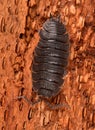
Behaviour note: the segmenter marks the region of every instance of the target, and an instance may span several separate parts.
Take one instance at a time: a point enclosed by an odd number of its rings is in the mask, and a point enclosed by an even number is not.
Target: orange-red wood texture
[[[95,0],[45,0],[0,0],[0,130],[95,130]],[[32,88],[31,66],[33,55],[33,51],[39,40],[39,36],[38,31],[42,26],[42,25],[49,17],[51,12],[55,16],[59,14],[61,15],[62,22],[66,23],[66,27],[70,37],[70,55],[68,69],[68,73],[65,78],[65,82],[61,92],[54,101],[56,103],[63,103],[65,99],[71,109],[65,109],[67,108],[56,110],[50,110],[43,101],[41,102],[33,106],[32,106],[23,100],[19,101],[14,99],[19,95],[25,95],[29,99],[30,99],[37,95],[33,95]],[[19,38],[20,33],[25,33],[26,37],[22,39]]]

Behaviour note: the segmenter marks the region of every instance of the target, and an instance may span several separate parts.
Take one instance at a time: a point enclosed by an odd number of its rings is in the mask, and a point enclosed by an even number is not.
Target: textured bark
[[[89,1],[91,0],[28,0],[0,0],[0,130],[62,130],[95,130],[95,0]],[[71,109],[65,109],[67,108],[56,110],[50,110],[43,101],[33,106],[23,100],[13,100],[19,95],[25,95],[29,99],[38,96],[33,94],[32,87],[31,66],[33,55],[33,51],[39,39],[38,31],[41,27],[44,22],[49,18],[51,12],[55,16],[59,14],[61,15],[62,22],[64,22],[68,31],[70,38],[70,55],[68,69],[68,73],[65,78],[64,86],[61,91],[59,95],[55,98],[54,103],[64,103],[64,99],[69,105]],[[22,39],[19,38],[20,33],[25,33],[25,37]]]

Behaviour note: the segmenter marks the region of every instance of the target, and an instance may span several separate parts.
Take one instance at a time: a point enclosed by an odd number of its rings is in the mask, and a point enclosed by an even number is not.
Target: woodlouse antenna
[[[23,96],[19,96],[15,99],[23,99],[31,105],[33,106],[34,105],[43,100],[40,99],[40,98],[34,102],[31,102],[27,97]]]
[[[54,104],[54,105],[50,103],[50,102],[45,100],[45,102],[49,107],[50,109],[54,110],[59,109],[64,107],[70,109],[70,107],[67,103],[61,104]]]

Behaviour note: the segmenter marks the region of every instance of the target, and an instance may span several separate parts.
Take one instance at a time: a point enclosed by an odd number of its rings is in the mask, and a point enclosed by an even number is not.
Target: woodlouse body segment
[[[69,39],[68,34],[64,25],[61,21],[60,23],[60,19],[51,17],[50,19],[46,21],[43,25],[43,29],[41,29],[39,33],[40,37],[40,39],[36,48],[35,48],[33,61],[32,66],[32,71],[33,87],[34,91],[38,93],[38,95],[44,98],[50,99],[52,97],[56,96],[60,90],[62,85],[64,81],[64,79],[63,79],[66,72],[66,68],[68,64],[69,48]]]

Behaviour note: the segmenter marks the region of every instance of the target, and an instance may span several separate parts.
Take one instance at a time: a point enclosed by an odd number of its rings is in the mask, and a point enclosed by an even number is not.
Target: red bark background
[[[0,0],[0,130],[62,130],[95,130],[95,0],[92,1],[88,0],[35,0]],[[60,94],[55,98],[54,102],[57,103],[64,102],[64,98],[71,108],[69,109],[61,109],[53,111],[46,107],[46,103],[41,102],[33,106],[29,104],[22,99],[22,101],[14,100],[17,96],[22,95],[26,96],[30,99],[34,97],[32,90],[31,67],[32,60],[33,56],[33,51],[39,39],[38,31],[42,26],[42,24],[50,17],[50,12],[55,16],[61,13],[61,19],[65,24],[70,37],[70,45],[71,43],[70,51],[70,55],[68,69],[68,73],[65,78],[64,86]],[[26,37],[19,39],[20,33],[25,33]]]

